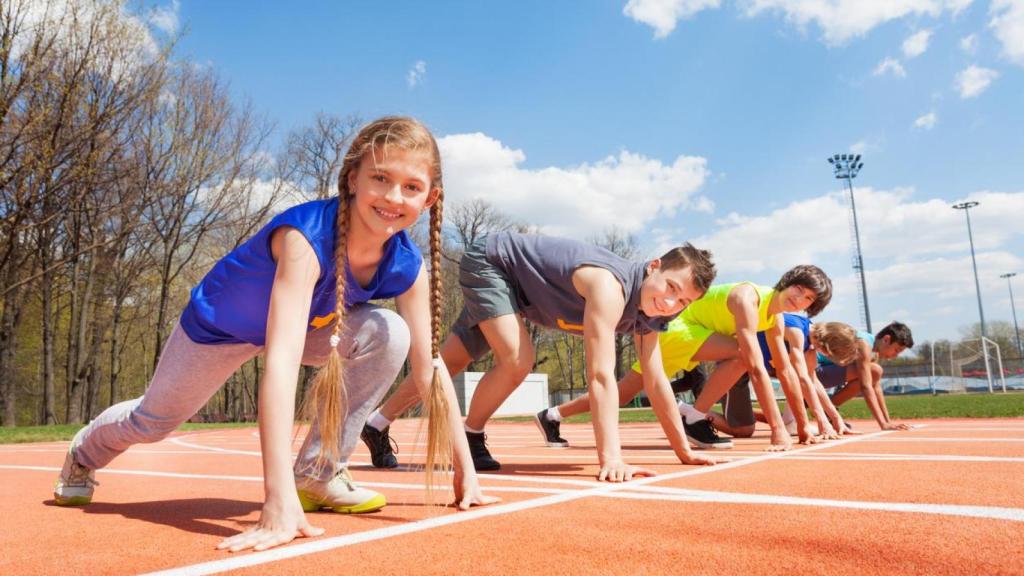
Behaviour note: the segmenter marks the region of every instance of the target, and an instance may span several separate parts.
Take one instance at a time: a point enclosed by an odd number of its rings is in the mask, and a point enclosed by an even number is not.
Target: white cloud
[[[959,43],[961,50],[969,54],[973,54],[976,52],[978,44],[977,34],[972,34],[969,35],[962,38]]]
[[[180,4],[179,0],[173,0],[169,6],[158,6],[152,9],[147,15],[146,19],[149,23],[169,36],[174,35],[177,31],[179,27],[179,20],[178,13],[180,8]]]
[[[675,214],[679,210],[711,210],[712,203],[698,194],[709,175],[704,157],[680,156],[668,164],[627,151],[594,162],[571,167],[522,168],[527,156],[520,150],[512,149],[483,133],[449,135],[438,140],[446,170],[446,200],[455,202],[476,198],[487,201],[512,218],[536,225],[546,233],[582,239],[614,226],[627,232],[639,232],[656,217]]]
[[[874,329],[895,318],[912,323],[916,333],[921,328],[921,339],[957,336],[956,327],[976,321],[976,310],[973,306],[974,282],[964,213],[951,208],[951,202],[941,199],[915,199],[913,189],[876,190],[871,188],[856,188],[857,211]],[[855,323],[859,315],[858,294],[859,282],[850,267],[851,248],[848,193],[839,191],[795,202],[766,213],[730,214],[717,220],[714,232],[691,240],[697,246],[711,250],[718,265],[720,282],[750,280],[771,285],[787,269],[799,263],[816,263],[834,278],[834,299],[821,318]],[[1008,193],[980,191],[967,197],[981,203],[970,212],[983,294],[999,295],[1007,290],[997,274],[1024,267],[1024,255],[1020,248],[1024,235],[1018,219],[1024,212],[1024,191]],[[664,249],[671,245],[672,237],[665,237]]]
[[[914,122],[914,127],[929,130],[933,128],[937,121],[937,116],[934,111],[917,118]]]
[[[989,26],[1002,45],[1002,52],[1005,57],[1019,65],[1024,65],[1024,3],[1020,0],[992,0],[990,11],[992,15]]]
[[[905,58],[910,59],[918,57],[926,51],[932,34],[931,30],[921,30],[906,38],[902,44],[902,51]]]
[[[423,60],[418,60],[407,73],[407,77],[406,77],[409,88],[413,88],[422,83],[426,75],[426,64]]]
[[[873,72],[873,75],[877,76],[881,76],[889,73],[896,77],[900,77],[901,78],[906,76],[905,70],[898,60],[890,57],[887,57],[879,63]]]
[[[802,28],[813,22],[823,31],[823,41],[830,45],[841,45],[853,38],[865,35],[878,25],[908,16],[936,18],[947,12],[955,15],[971,4],[973,0],[744,0],[746,14],[751,17],[765,11],[782,12],[788,20]]]
[[[880,151],[882,147],[880,142],[872,142],[866,139],[862,139],[852,144],[848,147],[848,151],[854,154],[860,154],[862,155],[872,151]]]
[[[957,74],[956,81],[957,88],[962,99],[967,99],[975,97],[984,92],[994,80],[998,78],[999,74],[996,70],[989,69],[972,65]]]
[[[722,0],[629,0],[623,10],[623,14],[638,22],[651,26],[655,30],[654,38],[663,38],[668,36],[674,29],[678,21],[689,18],[703,10],[716,9],[720,6]]]

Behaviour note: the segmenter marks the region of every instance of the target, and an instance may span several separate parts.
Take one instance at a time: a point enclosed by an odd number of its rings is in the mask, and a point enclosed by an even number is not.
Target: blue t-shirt
[[[804,336],[804,342],[803,351],[810,350],[809,327],[811,323],[810,319],[802,315],[784,313],[784,325],[783,329],[790,327],[795,327],[800,329]],[[771,354],[764,331],[757,333],[758,342],[761,349],[765,367],[770,373],[774,373],[774,369],[771,364]],[[786,341],[786,348],[789,349],[789,345]]]
[[[336,304],[336,270],[334,256],[338,202],[337,197],[300,204],[279,214],[252,237],[219,261],[191,292],[191,298],[180,318],[181,327],[193,341],[202,344],[239,343],[264,344],[271,289],[276,270],[270,243],[273,232],[283,226],[293,227],[303,234],[313,248],[319,263],[320,273],[313,291],[307,332],[327,325],[333,320]],[[345,296],[346,307],[377,299],[393,298],[407,291],[417,278],[422,265],[422,254],[404,230],[387,239],[378,268],[367,287],[360,286],[348,269]]]
[[[870,348],[874,349],[875,336],[868,332],[858,330],[856,334],[858,339],[866,341]],[[826,356],[818,351],[817,356],[819,366],[827,366],[834,365],[834,362]]]

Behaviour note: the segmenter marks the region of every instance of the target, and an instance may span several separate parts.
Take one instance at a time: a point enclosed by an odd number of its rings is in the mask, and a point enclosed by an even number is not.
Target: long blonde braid
[[[450,469],[452,458],[448,399],[443,388],[440,371],[442,367],[438,365],[440,356],[442,284],[441,263],[441,232],[443,216],[443,193],[430,209],[430,254],[431,258],[430,283],[431,327],[432,331],[431,356],[434,361],[431,383],[428,397],[425,401],[426,411],[429,420],[425,477],[429,502],[433,502],[434,472],[436,467],[446,472]]]

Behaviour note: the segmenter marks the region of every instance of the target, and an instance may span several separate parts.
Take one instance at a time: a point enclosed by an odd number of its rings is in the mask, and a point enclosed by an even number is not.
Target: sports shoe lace
[[[386,431],[382,431],[378,434],[371,436],[371,438],[375,445],[373,450],[376,452],[382,452],[390,445],[392,453],[397,454],[399,453],[399,448],[396,440]]]
[[[347,468],[342,468],[335,474],[335,479],[340,479],[345,485],[349,491],[355,491],[355,487],[353,483],[353,480]]]
[[[68,476],[65,481],[65,484],[69,486],[79,486],[94,487],[100,484],[91,475],[91,470],[75,462],[71,466]]]

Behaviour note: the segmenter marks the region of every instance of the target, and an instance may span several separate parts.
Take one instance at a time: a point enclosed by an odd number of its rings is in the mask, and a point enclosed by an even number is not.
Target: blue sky
[[[895,318],[911,323],[918,340],[958,337],[960,328],[978,319],[964,216],[948,206],[967,197],[982,202],[972,213],[986,320],[1010,320],[1009,295],[1001,273],[1024,270],[1024,185],[1020,170],[1024,146],[1024,0],[668,0],[561,2],[181,2],[151,4],[153,29],[184,31],[177,53],[218,71],[236,94],[278,124],[278,135],[309,122],[317,111],[373,117],[393,113],[411,114],[425,121],[437,134],[444,154],[449,202],[478,196],[550,233],[584,237],[614,225],[637,234],[649,256],[686,239],[716,252],[722,282],[748,279],[770,285],[787,267],[807,261],[821,265],[836,280],[836,298],[821,318],[860,324],[845,198],[825,159],[836,152],[861,152],[866,166],[855,183],[874,329]],[[1016,293],[1024,302],[1024,273]]]

